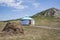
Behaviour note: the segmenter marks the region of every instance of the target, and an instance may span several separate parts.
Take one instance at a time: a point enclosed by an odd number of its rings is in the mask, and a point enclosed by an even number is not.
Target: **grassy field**
[[[26,34],[22,35],[14,36],[10,36],[0,37],[0,40],[60,40],[60,30],[48,29],[44,29],[37,27],[25,26],[23,26],[24,30],[24,33]],[[56,28],[54,27],[59,28],[60,28],[60,19],[58,18],[52,18],[46,17],[48,18],[42,17],[39,18],[39,17],[36,18],[34,18],[36,23],[35,25],[44,26],[52,27]],[[0,22],[0,33],[2,29],[3,29],[7,22]],[[20,20],[15,21],[17,20],[11,22],[15,22],[18,23]],[[37,19],[38,19],[38,20],[37,21]]]
[[[25,35],[15,36],[11,36],[7,37],[9,36],[4,37],[0,37],[0,40],[60,40],[60,30],[54,30],[44,29],[32,27],[24,27],[25,33]]]
[[[54,27],[59,27],[60,29],[60,18],[56,18],[50,17],[46,17],[42,16],[44,17],[36,17],[34,18],[35,20],[36,25],[43,26]]]
[[[51,29],[53,30],[49,29],[44,29],[36,27],[26,26],[22,27],[24,28],[24,32],[25,34],[24,35],[14,36],[10,36],[0,37],[0,40],[60,40],[60,30],[55,30]],[[0,32],[2,30],[6,23],[7,22],[0,22]],[[15,21],[18,22],[20,21]]]

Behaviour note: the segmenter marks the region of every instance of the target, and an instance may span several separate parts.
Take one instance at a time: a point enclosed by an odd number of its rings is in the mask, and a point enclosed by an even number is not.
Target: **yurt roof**
[[[26,20],[24,19],[28,20],[32,20],[34,18],[28,17],[23,17],[22,20]]]

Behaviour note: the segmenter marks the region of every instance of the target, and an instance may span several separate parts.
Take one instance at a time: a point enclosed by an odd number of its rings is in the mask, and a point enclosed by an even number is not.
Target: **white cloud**
[[[40,3],[36,3],[36,0],[0,0],[0,6],[4,6],[11,7],[17,9],[21,10],[19,9],[25,9],[31,7],[27,5],[22,5],[25,3],[29,3],[27,2],[31,3],[32,6],[32,3],[34,7],[32,8],[38,8],[40,5]]]
[[[0,3],[9,3],[14,2],[14,0],[0,0]]]
[[[37,8],[40,6],[40,3],[33,3],[34,7]]]
[[[17,2],[14,0],[0,0],[0,5],[1,3],[3,7],[3,4],[5,6],[12,7],[18,9],[24,9],[28,7],[29,6],[23,5],[22,6],[23,1],[21,0],[16,0],[19,2]]]

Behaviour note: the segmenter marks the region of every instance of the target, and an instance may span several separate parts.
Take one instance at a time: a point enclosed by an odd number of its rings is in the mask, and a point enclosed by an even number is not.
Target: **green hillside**
[[[57,18],[55,17],[60,18],[60,10],[55,8],[50,8],[48,9],[43,11],[35,14],[36,15],[31,16],[34,18],[35,17],[39,17],[43,16],[48,17],[53,17]]]
[[[40,25],[40,26],[60,27],[60,16],[59,15],[60,15],[60,13],[57,13],[60,12],[60,10],[55,8],[51,8],[41,12],[40,12],[32,16],[32,18],[34,18],[36,22],[36,25]],[[57,14],[57,15],[56,14]],[[56,16],[55,15],[56,15]]]
[[[56,27],[60,27],[60,12],[59,14],[60,10],[55,8],[51,8],[49,9],[48,9],[44,11],[34,14],[36,15],[30,16],[35,19],[35,25],[43,26]],[[16,21],[20,22],[21,18],[19,19],[14,20],[2,21],[4,22],[13,21],[14,22],[18,22]]]

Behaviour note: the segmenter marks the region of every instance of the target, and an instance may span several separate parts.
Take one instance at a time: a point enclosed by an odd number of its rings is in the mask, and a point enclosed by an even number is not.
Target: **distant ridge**
[[[50,8],[46,10],[45,10],[34,15],[31,17],[36,17],[39,16],[37,17],[44,16],[53,17],[60,18],[60,10],[56,8]]]

